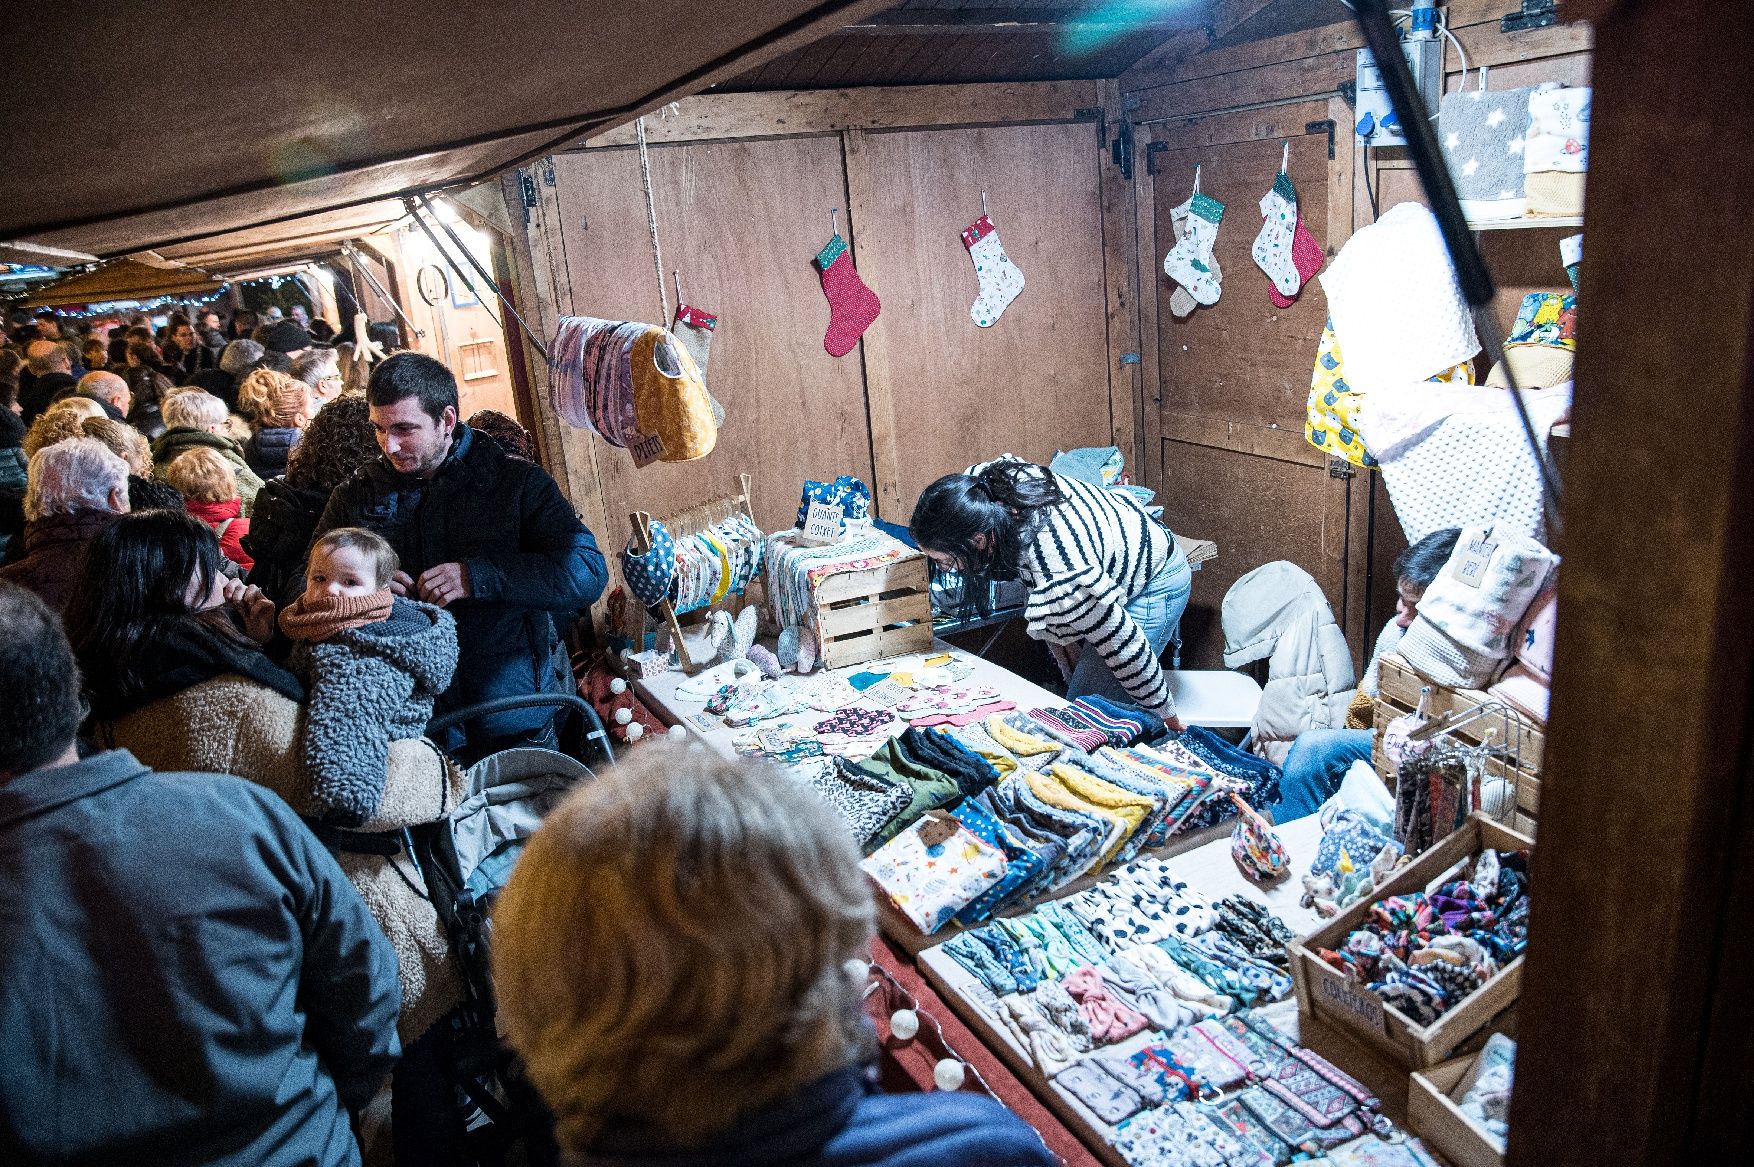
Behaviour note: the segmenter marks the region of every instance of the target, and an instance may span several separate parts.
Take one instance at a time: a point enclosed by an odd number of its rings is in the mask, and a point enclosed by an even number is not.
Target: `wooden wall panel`
[[[1219,557],[1194,574],[1191,599],[1182,623],[1183,651],[1184,668],[1223,668],[1224,641],[1220,607],[1225,593],[1240,576],[1268,561],[1288,559],[1311,572],[1331,596],[1340,595],[1342,562],[1333,553],[1345,545],[1347,520],[1345,484],[1328,478],[1324,467],[1290,462],[1166,438],[1162,442],[1164,519],[1172,530],[1196,535],[1222,531]]]
[[[626,513],[635,508],[672,512],[733,490],[738,473],[753,473],[756,517],[766,527],[789,525],[803,479],[846,472],[870,478],[871,462],[858,351],[836,359],[821,345],[829,311],[811,260],[829,235],[829,209],[845,203],[839,141],[831,136],[661,146],[649,151],[666,276],[679,269],[689,302],[721,316],[708,363],[708,385],[728,411],[715,452],[697,461],[636,469],[629,455],[581,432],[574,439],[595,445],[603,504],[613,528],[606,541],[619,546]],[[636,150],[596,149],[555,157],[559,237],[564,241],[572,312],[614,318],[657,320],[660,310]]]
[[[1059,449],[1110,444],[1115,428],[1110,410],[1098,142],[1090,123],[847,135],[847,163],[859,271],[883,300],[883,311],[864,339],[872,411],[879,508],[885,518],[905,522],[920,491],[937,477],[1002,451],[1045,462]],[[959,232],[979,215],[982,190],[1008,253],[1024,274],[1027,287],[991,328],[979,329],[968,315],[979,285]]]

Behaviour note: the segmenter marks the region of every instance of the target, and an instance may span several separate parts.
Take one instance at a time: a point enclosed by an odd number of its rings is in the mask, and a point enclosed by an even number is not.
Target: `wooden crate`
[[[1453,712],[1463,712],[1496,701],[1483,690],[1454,688],[1433,683],[1419,674],[1400,657],[1392,654],[1383,658],[1374,718],[1373,766],[1391,791],[1395,789],[1398,777],[1382,752],[1383,730],[1390,721],[1417,710],[1422,689],[1429,688],[1428,715],[1434,718]],[[1515,830],[1533,836],[1540,796],[1540,773],[1545,744],[1544,729],[1527,718],[1519,718],[1513,709],[1509,715],[1493,712],[1456,729],[1455,737],[1479,744],[1490,730],[1494,744],[1516,745],[1520,739],[1519,763],[1514,769],[1495,759],[1486,763],[1489,774],[1509,778],[1516,787],[1516,810],[1510,822]]]
[[[822,643],[821,659],[823,667],[831,669],[908,653],[928,651],[933,643],[932,613],[928,559],[916,553],[880,566],[828,575],[817,586],[814,599]]]
[[[1344,1031],[1406,1070],[1435,1066],[1517,1001],[1524,958],[1515,959],[1429,1027],[1415,1024],[1358,981],[1352,980],[1319,958],[1316,950],[1340,948],[1348,934],[1363,923],[1373,902],[1392,896],[1426,892],[1453,878],[1464,862],[1488,846],[1501,851],[1533,847],[1532,839],[1501,826],[1483,814],[1475,813],[1456,831],[1392,877],[1370,897],[1355,904],[1318,931],[1290,945],[1291,967],[1301,1012]]]
[[[1456,1167],[1503,1167],[1504,1154],[1483,1129],[1466,1116],[1450,1096],[1463,1083],[1471,1086],[1480,1054],[1475,1053],[1411,1074],[1407,1110],[1409,1127]]]

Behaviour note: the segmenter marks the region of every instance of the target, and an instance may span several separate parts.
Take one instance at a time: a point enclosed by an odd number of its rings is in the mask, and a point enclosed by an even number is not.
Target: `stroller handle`
[[[570,708],[581,715],[586,725],[585,740],[599,740],[611,764],[615,757],[612,740],[596,710],[582,696],[566,693],[540,693],[504,697],[479,703],[435,717],[426,726],[426,736],[433,737],[455,726],[487,716],[521,709],[550,707],[558,710]]]

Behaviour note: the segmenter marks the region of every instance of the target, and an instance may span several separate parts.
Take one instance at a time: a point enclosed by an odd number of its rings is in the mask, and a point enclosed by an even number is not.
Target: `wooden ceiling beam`
[[[905,9],[880,12],[843,27],[842,34],[864,36],[996,35],[1069,31],[1113,36],[1156,33],[1165,35],[1206,24],[1204,5],[1189,5],[1189,11],[1180,15],[1164,14],[1135,20],[1093,13],[1087,8],[1023,8]]]

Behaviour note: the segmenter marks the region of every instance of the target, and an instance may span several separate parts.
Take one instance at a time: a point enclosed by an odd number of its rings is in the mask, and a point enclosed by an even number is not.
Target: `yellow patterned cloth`
[[[1360,467],[1369,468],[1377,465],[1357,431],[1356,420],[1364,394],[1351,388],[1344,376],[1344,365],[1331,318],[1325,324],[1314,364],[1311,387],[1306,406],[1306,439],[1318,449]],[[1471,362],[1463,362],[1428,379],[1433,382],[1456,384],[1474,384],[1474,374]]]

